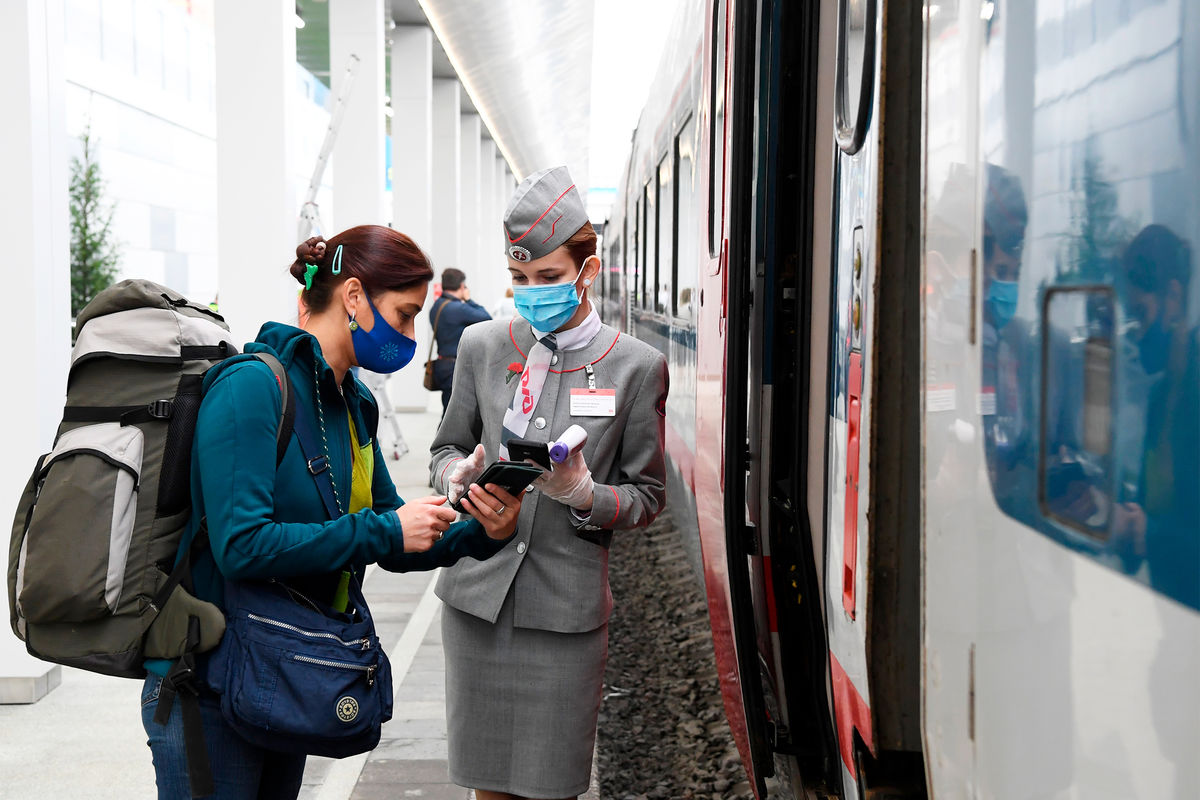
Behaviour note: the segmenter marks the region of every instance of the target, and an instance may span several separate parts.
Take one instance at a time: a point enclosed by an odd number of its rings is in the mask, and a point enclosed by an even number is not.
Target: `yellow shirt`
[[[373,507],[373,496],[372,492],[374,461],[373,452],[373,444],[370,440],[363,446],[359,445],[354,421],[350,417],[349,424],[352,452],[352,483],[349,507],[348,511],[352,514],[364,509]]]

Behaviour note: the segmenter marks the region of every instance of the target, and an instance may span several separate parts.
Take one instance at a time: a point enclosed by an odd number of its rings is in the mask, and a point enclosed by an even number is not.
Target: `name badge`
[[[570,415],[575,416],[606,416],[610,417],[615,416],[615,389],[570,389]]]

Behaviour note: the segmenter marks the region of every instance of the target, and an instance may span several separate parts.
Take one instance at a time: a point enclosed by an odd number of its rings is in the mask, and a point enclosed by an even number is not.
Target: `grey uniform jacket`
[[[651,523],[663,507],[665,498],[664,430],[668,375],[664,355],[642,342],[603,324],[593,341],[582,349],[557,353],[524,438],[537,441],[552,441],[573,423],[589,432],[583,455],[595,481],[594,504],[588,519],[580,519],[571,509],[535,490],[528,493],[522,504],[515,538],[499,553],[485,561],[464,560],[443,571],[436,588],[437,595],[450,606],[494,623],[509,590],[514,592],[514,626],[561,632],[592,631],[607,622],[612,606],[607,569],[609,543],[613,530],[643,527]],[[442,494],[455,461],[470,453],[480,441],[486,450],[486,464],[496,460],[504,415],[517,389],[517,378],[506,384],[507,367],[515,361],[523,365],[535,339],[528,323],[520,319],[479,323],[466,329],[460,342],[452,397],[431,449],[431,483]],[[571,416],[570,388],[587,389],[585,365],[592,363],[597,388],[616,390],[616,414],[612,417]]]

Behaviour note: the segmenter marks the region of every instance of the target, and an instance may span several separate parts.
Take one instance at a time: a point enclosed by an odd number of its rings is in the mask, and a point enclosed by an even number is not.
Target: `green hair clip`
[[[312,287],[312,281],[319,268],[317,264],[306,264],[305,272],[304,276],[305,290],[310,291]]]

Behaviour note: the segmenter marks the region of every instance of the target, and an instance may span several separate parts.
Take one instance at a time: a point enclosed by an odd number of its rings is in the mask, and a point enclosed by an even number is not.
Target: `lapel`
[[[578,350],[562,352],[558,364],[550,369],[551,374],[559,374],[582,369],[586,364],[599,362],[610,353],[615,343],[621,334],[613,328],[602,323],[600,330],[589,345]],[[510,339],[523,363],[527,357],[530,349],[536,340],[529,323],[518,317],[510,321],[509,326]]]

